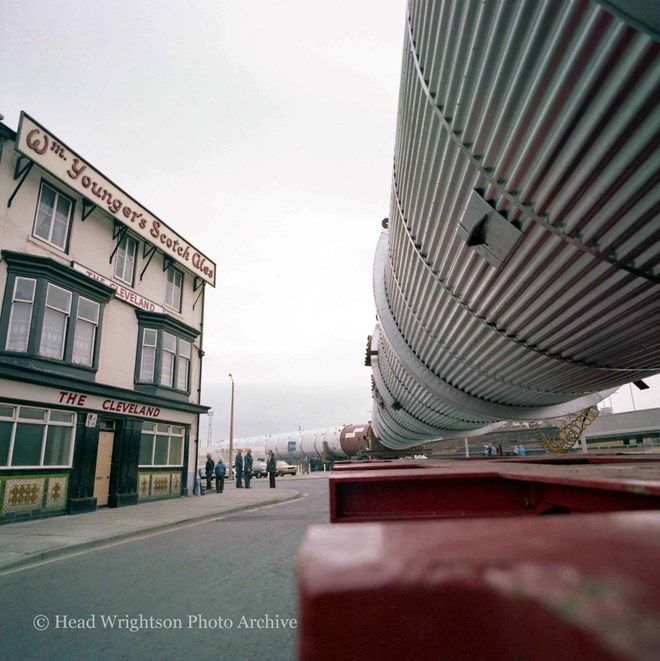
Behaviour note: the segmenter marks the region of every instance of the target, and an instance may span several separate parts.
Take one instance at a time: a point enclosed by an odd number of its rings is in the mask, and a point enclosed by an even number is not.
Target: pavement
[[[207,491],[203,496],[192,496],[142,503],[136,505],[117,508],[101,508],[95,512],[24,521],[0,526],[0,573],[95,547],[109,545],[129,538],[142,536],[218,518],[236,512],[281,503],[303,496],[305,480],[322,479],[329,473],[313,473],[305,476],[277,478],[277,489],[269,489],[267,479],[253,480],[251,489],[236,489],[233,483],[226,482],[223,494]]]

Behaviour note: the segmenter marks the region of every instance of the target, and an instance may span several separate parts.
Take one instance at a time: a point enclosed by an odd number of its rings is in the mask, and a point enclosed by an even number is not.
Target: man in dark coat
[[[242,482],[243,472],[243,464],[242,449],[238,449],[235,461],[236,479],[236,488],[243,488]]]
[[[223,462],[221,456],[216,465],[214,470],[216,478],[216,493],[222,493],[224,488],[224,481],[226,474],[226,467]]]
[[[275,482],[276,466],[276,461],[272,450],[268,450],[268,456],[266,470],[269,476],[269,484],[270,488],[276,488]]]
[[[252,475],[253,462],[253,458],[251,454],[251,449],[248,448],[246,451],[246,455],[244,459],[244,480],[245,488],[247,489],[251,488],[250,483]]]
[[[207,460],[205,466],[205,470],[207,486],[207,490],[211,491],[212,485],[212,481],[214,469],[215,464],[210,453],[207,456]]]

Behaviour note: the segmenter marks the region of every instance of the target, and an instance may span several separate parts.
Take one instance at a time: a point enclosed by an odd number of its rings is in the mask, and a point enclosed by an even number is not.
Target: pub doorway
[[[102,421],[99,435],[96,465],[94,488],[94,496],[96,500],[97,507],[108,505],[111,472],[115,433],[114,425],[114,421]]]

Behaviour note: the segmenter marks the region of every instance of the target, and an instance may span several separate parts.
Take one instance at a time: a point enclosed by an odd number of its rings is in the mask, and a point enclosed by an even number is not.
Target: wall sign
[[[78,409],[86,412],[101,414],[105,412],[135,416],[157,420],[166,420],[171,423],[188,424],[193,424],[196,417],[195,413],[170,409],[165,409],[141,403],[135,403],[109,397],[88,394],[13,381],[0,379],[0,400],[23,400],[33,405],[52,405]]]
[[[79,408],[100,408],[104,411],[153,418],[159,418],[162,410],[158,407],[139,404],[108,398],[105,399],[75,392],[60,390],[59,395],[58,403]]]
[[[140,309],[152,312],[164,313],[163,307],[139,295],[135,292],[114,282],[76,262],[72,262],[73,269],[96,281],[114,289],[116,297]]]
[[[20,119],[16,149],[24,155],[117,220],[130,228],[135,233],[212,286],[215,286],[216,264],[196,249],[162,221],[137,202],[29,116],[22,111]]]

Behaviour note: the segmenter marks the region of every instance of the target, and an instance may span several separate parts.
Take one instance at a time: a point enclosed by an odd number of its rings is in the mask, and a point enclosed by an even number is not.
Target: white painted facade
[[[200,403],[204,291],[216,266],[204,256],[204,274],[155,238],[148,242],[149,230],[138,232],[128,217],[123,224],[91,190],[85,196],[55,173],[52,165],[35,154],[34,159],[18,153],[16,132],[0,124],[0,365],[0,522],[94,509],[106,499],[110,506],[132,504],[143,498],[171,497],[193,492],[200,415],[209,409]],[[73,425],[69,462],[51,457],[53,446],[70,432],[49,427],[51,418]],[[102,439],[111,462],[108,493],[98,493]],[[39,466],[36,447],[27,449],[41,431],[21,417],[43,415],[46,422]],[[72,160],[75,153],[57,141],[61,161]],[[153,444],[151,464],[145,459],[147,442]],[[149,216],[161,229],[169,227]]]

